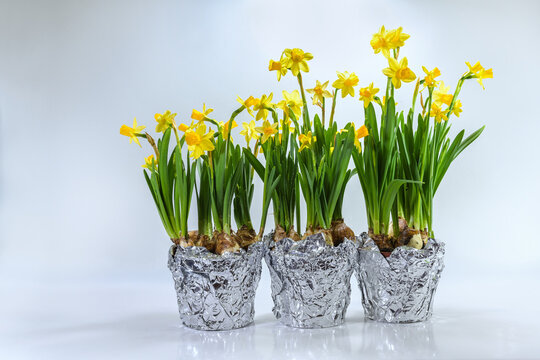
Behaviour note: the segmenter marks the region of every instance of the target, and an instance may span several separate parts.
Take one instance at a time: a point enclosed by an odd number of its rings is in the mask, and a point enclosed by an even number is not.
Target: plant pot
[[[403,246],[396,248],[388,258],[384,257],[373,240],[369,237],[367,233],[363,233],[359,239],[357,269],[356,273],[360,289],[363,297],[362,301],[366,318],[377,321],[395,323],[408,323],[424,321],[430,318],[432,314],[434,296],[441,273],[444,267],[443,258],[445,250],[444,243],[429,239],[424,249],[419,250],[411,247]]]
[[[302,328],[322,328],[335,326],[343,323],[350,300],[350,281],[356,260],[356,243],[347,239],[338,246],[334,247],[326,244],[322,234],[316,234],[299,241],[286,238],[277,242],[273,242],[273,233],[265,237],[265,243],[268,247],[265,257],[271,276],[272,297],[274,302],[273,313],[282,324],[293,327]]]
[[[260,241],[250,246],[246,251],[242,249],[234,253],[230,252],[219,255],[213,254],[203,247],[183,247],[174,245],[170,248],[168,266],[172,273],[176,291],[180,316],[182,322],[185,326],[200,330],[227,330],[244,327],[252,323],[254,315],[254,299],[261,272],[261,263],[265,248],[264,244]]]

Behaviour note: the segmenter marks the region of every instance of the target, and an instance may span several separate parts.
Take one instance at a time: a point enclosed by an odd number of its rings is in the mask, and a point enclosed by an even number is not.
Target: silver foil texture
[[[265,236],[265,242],[269,248],[264,257],[270,270],[272,297],[274,302],[273,313],[284,325],[301,328],[321,328],[339,325],[343,323],[350,300],[350,280],[356,260],[356,243],[347,239],[337,247],[326,245],[323,235],[318,233],[300,241],[296,241],[286,238],[274,243],[272,234]]]
[[[170,248],[168,264],[172,274],[175,285],[181,321],[188,327],[201,330],[228,330],[246,326],[253,322],[254,312],[254,297],[261,273],[261,262],[265,249],[264,242],[260,241],[251,245],[247,251],[241,249],[235,253],[229,252],[220,256],[212,253],[203,247],[183,247],[174,245]]]
[[[430,238],[425,247],[420,250],[405,246],[397,247],[387,259],[381,254],[376,243],[364,232],[359,239],[357,269],[356,273],[362,295],[362,301],[366,318],[377,321],[396,323],[407,323],[423,321],[428,319],[432,316],[433,299],[441,273],[444,267],[443,258],[445,250],[444,243]]]

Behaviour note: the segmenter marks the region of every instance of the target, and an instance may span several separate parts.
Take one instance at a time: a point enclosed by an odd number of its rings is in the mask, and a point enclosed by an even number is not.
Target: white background
[[[250,1],[1,1],[0,6],[0,280],[0,352],[16,358],[53,358],[78,355],[90,358],[129,357],[133,350],[140,358],[157,352],[168,358],[210,354],[230,354],[242,347],[244,355],[270,358],[286,348],[295,358],[309,357],[306,347],[315,351],[312,356],[361,355],[428,357],[538,357],[540,348],[529,335],[538,331],[538,310],[530,309],[537,302],[540,241],[536,232],[539,176],[538,110],[540,3],[535,1]],[[373,54],[368,41],[383,23],[388,28],[402,26],[411,36],[402,51],[418,76],[422,66],[440,68],[444,82],[453,88],[469,60],[494,69],[494,79],[485,80],[485,92],[474,80],[466,83],[461,93],[463,116],[452,119],[454,133],[464,127],[469,133],[486,124],[484,134],[453,163],[436,197],[434,226],[437,237],[447,243],[446,266],[436,300],[435,318],[423,328],[384,327],[364,322],[355,279],[348,325],[333,330],[296,335],[272,321],[269,284],[266,268],[257,294],[257,325],[237,335],[195,333],[178,326],[173,286],[165,263],[169,243],[142,177],[140,165],[151,150],[131,144],[118,134],[121,124],[131,125],[133,117],[153,131],[153,114],[168,109],[178,113],[177,121],[188,121],[192,108],[200,109],[203,102],[215,109],[215,119],[224,120],[237,108],[236,97],[256,96],[273,91],[275,100],[281,99],[281,91],[298,88],[290,74],[279,83],[267,69],[269,58],[277,59],[284,47],[300,47],[314,55],[304,81],[308,89],[317,81],[335,80],[335,71],[355,71],[363,87],[372,82],[384,89],[384,57]],[[350,181],[344,207],[345,221],[358,233],[366,229],[365,210],[357,177]],[[338,103],[336,118],[339,124],[363,122],[361,102],[350,97]],[[398,94],[398,106],[408,106],[413,84],[405,84]],[[253,219],[258,226],[260,200],[258,192],[253,205]],[[425,332],[438,342],[426,352]]]

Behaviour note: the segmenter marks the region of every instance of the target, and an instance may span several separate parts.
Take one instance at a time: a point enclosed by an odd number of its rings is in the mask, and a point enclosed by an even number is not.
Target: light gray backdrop
[[[133,117],[153,131],[155,113],[170,109],[178,113],[178,120],[188,120],[193,108],[201,109],[203,102],[215,109],[215,118],[225,120],[238,105],[234,99],[274,91],[274,99],[281,99],[281,90],[296,90],[296,83],[290,75],[279,83],[267,69],[269,58],[277,58],[284,47],[300,47],[315,54],[305,78],[306,88],[317,80],[335,80],[335,70],[356,72],[363,87],[372,81],[383,89],[385,58],[373,54],[368,41],[383,23],[390,28],[402,26],[411,36],[402,50],[416,74],[421,75],[421,65],[438,66],[446,83],[454,87],[458,77],[466,70],[465,61],[480,62],[494,71],[494,80],[485,80],[485,91],[474,81],[467,82],[461,94],[464,112],[460,118],[452,118],[453,130],[464,128],[470,132],[485,124],[487,130],[452,166],[435,200],[435,230],[438,237],[447,242],[447,269],[444,277],[457,279],[485,274],[510,275],[539,270],[537,218],[539,171],[538,69],[539,3],[535,1],[436,1],[252,1],[2,1],[0,7],[0,275],[14,281],[68,279],[168,279],[165,263],[169,243],[143,179],[140,165],[151,150],[147,146],[142,150],[119,135],[119,126],[132,123]],[[349,225],[358,233],[366,229],[365,212],[358,178],[351,179],[343,210]],[[339,102],[336,117],[341,126],[350,121],[362,123],[362,107],[357,98]],[[408,106],[412,83],[399,90],[398,104]],[[260,197],[257,193],[253,208],[254,219],[258,225]]]

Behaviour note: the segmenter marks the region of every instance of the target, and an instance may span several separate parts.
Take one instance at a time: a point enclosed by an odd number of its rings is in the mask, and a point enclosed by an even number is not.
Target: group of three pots
[[[350,300],[351,286],[351,275],[355,272],[362,295],[362,302],[366,318],[377,321],[396,323],[407,323],[428,320],[432,313],[433,299],[443,266],[444,244],[431,238],[421,250],[405,246],[398,247],[387,257],[382,254],[373,240],[364,232],[360,237],[351,240],[347,239],[337,246],[327,245],[322,234],[316,234],[299,241],[286,238],[277,242],[273,241],[273,234],[268,235],[245,250],[217,255],[202,247],[184,247],[173,245],[169,253],[169,265],[175,284],[181,321],[188,327],[201,330],[227,330],[244,327],[253,322],[255,293],[260,279],[262,257],[266,260],[270,273],[274,315],[284,325],[300,328],[324,328],[343,324]]]

